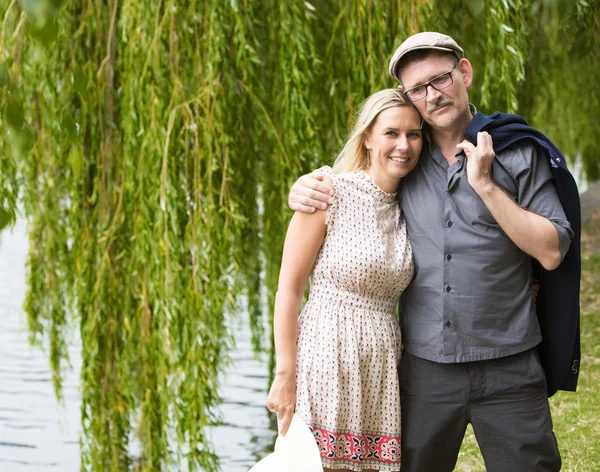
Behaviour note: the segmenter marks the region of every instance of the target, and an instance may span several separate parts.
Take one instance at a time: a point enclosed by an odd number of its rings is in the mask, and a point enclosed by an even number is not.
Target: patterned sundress
[[[399,295],[411,281],[414,272],[412,250],[407,234],[405,222],[395,194],[386,193],[377,186],[365,171],[334,175],[328,166],[321,170],[332,177],[336,192],[326,218],[327,233],[311,274],[309,299],[299,317],[297,351],[297,394],[296,413],[309,425],[317,442],[324,467],[334,469],[396,471],[400,469],[401,422],[398,368],[401,352],[401,340],[398,322],[394,314]]]

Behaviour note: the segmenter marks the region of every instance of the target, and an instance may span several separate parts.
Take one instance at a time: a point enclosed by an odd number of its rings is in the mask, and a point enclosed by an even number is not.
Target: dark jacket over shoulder
[[[529,126],[523,117],[515,115],[496,112],[488,116],[477,112],[465,133],[465,138],[476,145],[478,132],[487,131],[492,137],[495,151],[500,152],[516,143],[527,141],[536,143],[544,152],[548,160],[555,179],[555,184],[559,198],[574,234],[570,247],[560,266],[552,271],[547,271],[535,262],[541,285],[537,303],[537,311],[543,338],[538,348],[541,361],[545,371],[549,397],[559,390],[575,391],[578,381],[580,358],[580,306],[579,302],[581,267],[580,241],[581,235],[581,218],[579,193],[574,179],[567,168],[564,156],[546,136]]]

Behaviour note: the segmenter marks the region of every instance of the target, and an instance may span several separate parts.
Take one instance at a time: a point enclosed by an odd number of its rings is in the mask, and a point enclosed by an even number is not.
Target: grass
[[[555,433],[557,437],[563,463],[562,472],[600,472],[600,208],[583,229],[582,248],[581,335],[582,360],[577,393],[559,392],[550,399]],[[461,449],[456,471],[465,472],[484,472],[485,468],[471,427],[469,427]]]

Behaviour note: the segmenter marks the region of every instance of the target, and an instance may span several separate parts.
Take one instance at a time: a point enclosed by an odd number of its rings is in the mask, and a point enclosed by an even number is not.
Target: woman
[[[400,333],[394,310],[400,293],[409,283],[413,274],[412,250],[406,234],[406,227],[395,193],[399,183],[417,164],[422,145],[421,120],[419,115],[398,89],[386,89],[372,95],[364,103],[350,137],[334,164],[334,172],[324,167],[325,182],[337,189],[331,207],[309,214],[295,212],[287,232],[275,305],[274,324],[276,356],[276,375],[268,397],[269,410],[277,412],[281,435],[285,434],[294,411],[309,425],[318,444],[324,470],[371,471],[397,471],[400,467],[400,404],[397,368],[400,356]],[[310,297],[299,318],[298,313],[309,276],[311,280]]]

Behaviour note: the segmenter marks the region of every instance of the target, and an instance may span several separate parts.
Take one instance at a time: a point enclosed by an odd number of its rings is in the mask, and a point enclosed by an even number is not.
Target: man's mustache
[[[428,105],[427,110],[428,113],[431,113],[438,109],[447,105],[452,105],[453,103],[452,99],[447,98],[443,98],[438,101],[438,102]]]

